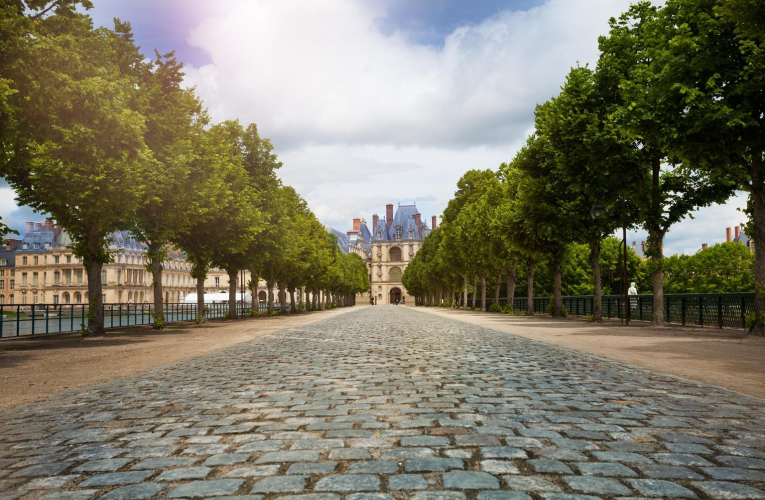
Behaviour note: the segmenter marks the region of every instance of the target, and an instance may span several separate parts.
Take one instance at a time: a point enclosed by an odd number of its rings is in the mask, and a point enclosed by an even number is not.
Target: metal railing
[[[754,293],[723,293],[719,294],[665,294],[663,304],[664,322],[670,324],[735,328],[746,328],[746,317],[754,312]],[[629,309],[627,313],[630,321],[651,321],[653,313],[653,296],[645,294],[628,296]],[[569,315],[576,316],[586,316],[594,313],[594,296],[563,296],[562,301]],[[615,295],[603,295],[601,308],[603,317],[621,319],[624,314],[623,297]],[[533,302],[534,313],[547,313],[552,297],[534,297]],[[525,311],[528,303],[527,298],[515,298],[513,305],[513,309]],[[506,299],[500,299],[499,304],[504,308],[507,303]],[[487,298],[486,307],[489,308],[494,301]],[[472,300],[469,296],[468,304],[472,306]],[[476,306],[481,306],[478,300]]]
[[[0,338],[4,338],[79,331],[88,324],[88,304],[20,304],[16,305],[0,304]],[[105,329],[147,324],[154,324],[154,304],[103,304],[102,309]],[[197,304],[172,303],[163,305],[165,323],[196,320],[198,313]],[[229,303],[205,304],[205,316],[210,319],[229,317]],[[238,317],[247,317],[251,313],[252,305],[248,303],[237,303],[237,313]],[[261,302],[256,305],[258,312],[265,313],[268,307],[267,303]]]

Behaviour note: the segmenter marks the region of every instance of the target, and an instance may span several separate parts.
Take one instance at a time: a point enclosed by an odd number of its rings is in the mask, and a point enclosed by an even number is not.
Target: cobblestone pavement
[[[685,381],[401,307],[378,305],[187,360],[139,376],[63,393],[49,399],[0,413],[0,499],[120,500],[158,498],[348,500],[502,500],[523,499],[574,500],[628,498],[765,498],[765,401]]]

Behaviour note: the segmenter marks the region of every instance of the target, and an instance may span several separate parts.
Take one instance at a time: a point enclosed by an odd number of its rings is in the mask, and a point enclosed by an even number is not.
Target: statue
[[[638,292],[636,288],[636,284],[635,282],[631,282],[630,287],[628,290],[628,295],[638,295]]]

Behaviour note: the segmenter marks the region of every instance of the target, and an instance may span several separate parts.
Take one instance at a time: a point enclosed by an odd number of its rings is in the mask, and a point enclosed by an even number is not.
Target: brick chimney
[[[727,228],[726,229],[726,240],[727,242],[731,242],[732,241],[731,232],[732,232],[730,227],[729,227]]]
[[[432,216],[432,227],[431,229],[435,230],[437,227],[437,218],[434,214],[434,216]]]
[[[6,241],[6,249],[9,250],[15,250],[16,248],[20,248],[22,244],[22,240],[18,238],[7,238]]]
[[[35,231],[38,231],[44,229],[44,223],[42,222],[36,222],[35,221],[34,226]]]
[[[356,232],[360,231],[361,218],[354,218],[353,221],[353,231]]]
[[[52,220],[47,220],[44,222],[44,226],[46,230],[52,231],[54,228],[54,221]]]
[[[739,226],[735,226],[734,230],[735,232],[735,238],[737,241],[740,237],[741,231],[741,227]]]
[[[34,231],[34,222],[32,221],[27,220],[26,222],[25,220],[25,232],[28,233]]]
[[[703,243],[702,246],[702,250],[706,250],[708,247],[707,243]]]
[[[419,231],[422,225],[421,215],[419,212],[414,214],[415,223],[418,230]]]
[[[375,231],[379,220],[379,218],[378,214],[373,214],[373,219],[372,217],[373,225],[372,230]]]
[[[393,204],[387,204],[386,207],[386,228],[389,232],[393,221]]]

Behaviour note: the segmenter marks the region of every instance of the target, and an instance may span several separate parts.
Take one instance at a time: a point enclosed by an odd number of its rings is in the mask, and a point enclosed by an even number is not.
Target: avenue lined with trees
[[[286,312],[285,297],[289,293],[295,312],[295,290],[302,290],[309,309],[336,301],[349,306],[355,293],[369,290],[367,268],[359,256],[342,254],[333,235],[329,234],[297,193],[279,180],[275,172],[281,166],[268,139],[261,138],[256,125],[229,121],[213,124],[193,90],[182,87],[183,68],[172,52],[146,59],[135,44],[129,23],[115,19],[114,29],[96,28],[85,11],[93,6],[89,0],[6,0],[0,6],[0,174],[17,192],[19,202],[49,215],[65,228],[74,243],[74,253],[83,260],[88,279],[88,333],[103,333],[101,268],[114,257],[107,251],[111,233],[128,229],[147,245],[148,266],[153,278],[155,327],[163,328],[162,261],[169,247],[184,250],[198,284],[198,321],[204,321],[204,281],[211,266],[227,270],[230,280],[230,316],[237,316],[236,280],[241,270],[249,270],[254,291],[260,278],[280,290],[281,311]],[[269,296],[269,314],[275,300]],[[0,223],[0,234],[9,230]]]
[[[496,170],[469,171],[459,180],[454,198],[447,205],[440,228],[431,234],[404,274],[404,285],[426,305],[445,303],[485,309],[488,282],[495,294],[493,309],[497,309],[503,281],[509,308],[522,288],[529,300],[527,314],[533,314],[532,299],[536,292],[552,296],[552,315],[562,316],[562,294],[594,294],[594,320],[602,320],[601,302],[604,289],[616,294],[620,285],[619,254],[627,254],[628,280],[637,282],[642,293],[653,293],[653,325],[664,323],[663,292],[756,292],[752,331],[765,335],[765,245],[756,243],[765,240],[765,93],[765,16],[758,0],[668,0],[662,8],[642,1],[611,22],[609,34],[599,37],[600,56],[596,68],[576,67],[570,70],[559,95],[536,107],[534,132],[513,159]],[[713,246],[692,256],[663,257],[663,240],[668,231],[698,208],[726,201],[736,190],[748,192],[746,235],[756,242],[754,257],[743,245],[728,243]],[[645,263],[612,235],[621,227],[641,228],[648,233]],[[472,305],[466,298],[472,290]]]

